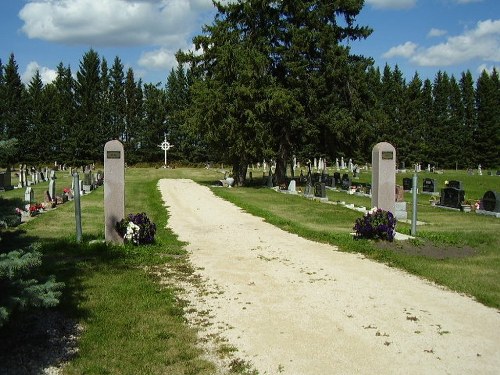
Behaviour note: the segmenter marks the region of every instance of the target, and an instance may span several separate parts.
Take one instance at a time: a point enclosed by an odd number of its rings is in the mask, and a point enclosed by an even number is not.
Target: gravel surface
[[[201,337],[216,337],[218,341],[238,348],[235,356],[250,364],[262,374],[332,375],[341,374],[500,374],[500,315],[498,311],[484,306],[469,298],[403,272],[365,258],[361,255],[339,252],[335,247],[310,241],[283,231],[217,197],[207,188],[188,180],[160,180],[159,187],[169,212],[169,227],[184,241],[188,242],[189,259],[195,272],[192,278],[204,282],[203,293],[187,290],[186,297],[190,299],[191,323],[199,326]]]

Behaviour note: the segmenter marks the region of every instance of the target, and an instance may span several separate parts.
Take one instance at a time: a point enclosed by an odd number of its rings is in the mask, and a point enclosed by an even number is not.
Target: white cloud
[[[170,50],[166,48],[161,48],[156,50],[143,53],[140,58],[138,64],[143,67],[156,70],[164,70],[169,71],[176,66],[177,66],[177,62],[175,56],[176,50]]]
[[[437,37],[442,36],[448,33],[446,32],[448,31],[444,30],[435,28],[432,28],[429,32],[427,36],[430,37]]]
[[[475,59],[480,59],[486,61],[500,61],[500,20],[487,20],[478,22],[475,29],[467,30],[460,35],[448,37],[446,42],[442,43],[426,48],[417,50],[410,60],[420,66],[447,66],[456,64]]]
[[[31,61],[27,66],[25,72],[21,75],[21,79],[23,83],[28,84],[31,80],[35,74],[36,70],[38,70],[40,74],[43,84],[47,84],[50,83],[56,79],[57,75],[56,71],[46,67],[42,67],[35,61]]]
[[[178,44],[199,27],[199,14],[212,9],[211,0],[107,0],[103,1],[89,0],[38,0],[28,2],[18,14],[24,23],[22,30],[29,38],[35,38],[55,42],[100,46],[159,45]]]
[[[383,54],[384,57],[389,58],[398,56],[407,58],[412,62],[420,66],[436,66],[436,67],[453,65],[476,59],[493,62],[500,62],[500,19],[498,20],[491,20],[479,21],[474,29],[465,31],[460,35],[448,37],[445,42],[428,47],[421,47],[412,42],[407,42],[401,45],[393,47]]]
[[[500,73],[500,66],[493,65],[481,64],[477,69],[477,73],[480,74],[485,70],[491,75],[491,72],[492,74],[494,67],[498,73],[499,71]]]
[[[412,56],[419,45],[409,41],[405,43],[404,44],[393,47],[383,54],[383,57],[389,58],[396,57],[404,57],[408,58]]]
[[[371,5],[375,8],[382,8],[403,9],[407,9],[412,7],[416,5],[417,0],[366,0],[366,3]]]

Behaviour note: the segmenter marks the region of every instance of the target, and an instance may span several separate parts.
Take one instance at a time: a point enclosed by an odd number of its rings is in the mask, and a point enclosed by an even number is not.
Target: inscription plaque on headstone
[[[123,239],[116,230],[116,224],[125,217],[125,201],[124,176],[125,172],[124,161],[124,148],[122,143],[117,140],[113,140],[106,143],[104,149],[104,204],[105,226],[105,241],[119,244],[123,243]]]

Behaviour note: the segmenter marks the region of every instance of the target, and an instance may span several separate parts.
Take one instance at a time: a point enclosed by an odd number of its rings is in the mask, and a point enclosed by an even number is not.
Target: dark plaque
[[[121,157],[121,152],[119,151],[107,151],[107,153],[106,154],[108,159],[120,159]]]
[[[394,156],[394,155],[393,151],[383,151],[382,150],[381,155],[382,160],[393,160]]]

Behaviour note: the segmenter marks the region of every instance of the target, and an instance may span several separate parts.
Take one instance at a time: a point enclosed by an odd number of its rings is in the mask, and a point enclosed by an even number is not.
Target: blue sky
[[[192,48],[192,37],[200,32],[203,24],[210,23],[215,12],[209,0],[9,0],[3,2],[0,18],[0,59],[6,64],[10,53],[14,53],[23,81],[28,82],[36,69],[40,70],[44,83],[54,79],[56,66],[61,62],[71,67],[73,74],[77,72],[82,55],[92,47],[112,65],[115,56],[119,57],[126,68],[132,67],[137,78],[141,77],[144,82],[163,83],[175,63],[174,53],[180,49]],[[375,58],[375,64],[382,69],[387,62],[392,67],[397,64],[409,81],[416,71],[424,78],[434,79],[437,71],[445,71],[459,78],[462,72],[470,70],[476,79],[482,69],[490,70],[495,66],[500,68],[500,0],[366,0],[365,5],[357,21],[374,29],[373,34],[365,41],[351,43],[352,52]]]

